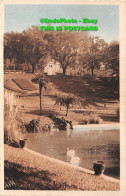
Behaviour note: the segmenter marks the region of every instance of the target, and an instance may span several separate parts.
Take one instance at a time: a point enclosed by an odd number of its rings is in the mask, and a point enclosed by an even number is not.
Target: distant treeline
[[[110,44],[106,43],[104,39],[97,37],[90,36],[88,32],[76,31],[78,32],[62,31],[41,31],[38,26],[34,26],[27,29],[20,33],[16,32],[10,32],[4,34],[4,60],[8,59],[13,62],[16,67],[21,65],[19,64],[31,65],[32,69],[32,73],[34,73],[38,70],[42,71],[47,63],[48,58],[52,58],[55,62],[59,62],[61,66],[64,76],[68,67],[75,67],[79,65],[83,68],[91,69],[91,75],[94,76],[94,69],[100,69],[101,65],[104,65],[105,70],[112,70],[112,74],[117,77],[119,77],[119,45],[118,41],[112,41]]]

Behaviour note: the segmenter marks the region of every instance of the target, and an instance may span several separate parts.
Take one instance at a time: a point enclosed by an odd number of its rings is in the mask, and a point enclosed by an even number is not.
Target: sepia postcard
[[[70,195],[74,196],[93,195],[126,196],[126,77],[126,1],[113,0],[99,1],[81,0],[77,1],[65,0],[36,0],[14,0],[10,1],[6,0],[1,0],[0,3],[0,74],[1,121],[0,142],[0,196],[28,195],[59,196]]]

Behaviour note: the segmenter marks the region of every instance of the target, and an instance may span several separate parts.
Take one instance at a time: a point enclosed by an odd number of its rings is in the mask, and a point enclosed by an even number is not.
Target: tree
[[[85,106],[86,102],[86,99],[84,98],[82,99],[81,97],[73,95],[67,95],[69,96],[64,96],[58,97],[54,105],[60,105],[60,109],[61,111],[61,106],[65,106],[66,108],[66,115],[67,117],[68,113],[70,106],[75,109],[81,109]]]
[[[46,90],[47,86],[47,82],[48,82],[44,75],[38,75],[36,76],[33,78],[32,77],[32,82],[39,84],[39,88],[40,102],[40,114],[41,116],[42,108],[42,92],[44,87]]]
[[[98,69],[100,65],[100,63],[102,60],[103,51],[107,48],[107,44],[103,39],[99,39],[99,37],[89,37],[89,46],[87,51],[83,50],[80,54],[80,61],[84,66],[85,67],[89,68],[90,70],[91,68],[91,74],[93,77],[94,73],[94,69],[97,67]]]
[[[119,43],[116,41],[112,41],[114,42],[111,42],[108,46],[106,51],[104,51],[104,57],[103,62],[105,65],[107,70],[108,69],[112,71],[112,73],[111,84],[113,88],[113,92],[115,91],[119,93]]]
[[[74,98],[70,96],[66,97],[59,97],[56,102],[55,105],[65,106],[66,108],[66,117],[68,115],[68,111],[70,106],[70,104],[74,103]]]
[[[108,46],[106,51],[104,51],[104,57],[103,61],[106,66],[106,69],[112,69],[113,71],[113,75],[115,75],[115,77],[119,78],[119,43],[116,41],[112,41],[114,42],[111,42]]]
[[[63,97],[59,97],[56,101],[57,102],[53,105],[59,105],[60,106],[60,110],[61,110],[61,106],[64,106],[64,98]]]
[[[46,57],[47,53],[47,43],[46,45],[44,38],[43,40],[44,33],[40,31],[40,29],[36,26],[32,26],[32,28],[28,28],[27,30],[23,31],[23,35],[25,39],[26,40],[22,40],[24,43],[24,48],[25,58],[26,62],[30,63],[32,67],[32,73],[35,73],[35,71],[37,68],[37,66],[40,66],[40,61],[43,68]]]
[[[7,58],[12,59],[14,58],[16,64],[24,63],[28,63],[31,64],[32,68],[32,73],[35,73],[35,69],[37,69],[37,67],[41,62],[41,67],[45,65],[44,64],[46,58],[47,52],[47,44],[44,42],[46,42],[43,38],[44,33],[40,31],[39,27],[34,26],[31,28],[29,28],[25,30],[21,33],[15,33],[13,32],[5,34],[4,45],[4,56],[5,60]]]
[[[48,40],[48,50],[51,57],[53,59],[57,62],[59,62],[63,71],[63,75],[66,75],[66,71],[67,67],[73,64],[75,64],[76,59],[78,51],[76,46],[72,45],[71,41],[69,41],[68,37],[66,32],[53,32],[45,34],[45,39]]]
[[[25,61],[23,50],[23,45],[24,45],[22,41],[19,40],[22,40],[22,34],[18,33],[10,32],[12,33],[6,33],[4,37],[4,59],[10,59],[10,60],[14,59],[14,65],[17,65],[21,63],[24,63]]]

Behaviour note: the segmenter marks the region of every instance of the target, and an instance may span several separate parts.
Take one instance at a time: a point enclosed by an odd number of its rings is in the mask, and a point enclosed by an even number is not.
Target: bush
[[[102,120],[98,115],[98,113],[94,112],[88,112],[84,114],[83,119],[83,124],[98,124],[102,122]]]
[[[73,130],[72,121],[69,121],[62,117],[63,118],[58,118],[54,115],[52,114],[50,114],[50,119],[51,117],[54,122],[54,125],[58,127],[60,131],[61,130],[67,130],[68,126],[68,123],[71,130],[72,128]]]
[[[38,118],[39,119],[35,119],[31,120],[28,124],[25,124],[25,128],[27,132],[33,132],[31,133],[36,132],[37,132],[41,131],[42,127],[41,122],[40,124],[40,119]]]
[[[25,124],[25,127],[26,131],[31,133],[38,132],[44,132],[49,131],[53,128],[54,124],[53,123],[49,124],[43,124],[40,120],[40,118],[35,119],[31,120],[28,124]]]

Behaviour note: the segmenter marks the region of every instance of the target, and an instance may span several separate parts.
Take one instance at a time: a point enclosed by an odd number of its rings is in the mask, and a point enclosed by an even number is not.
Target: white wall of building
[[[58,73],[62,73],[63,72],[61,67],[59,63],[55,62],[57,63],[51,62],[49,62],[45,68],[44,71],[46,73],[49,75],[56,75]]]

